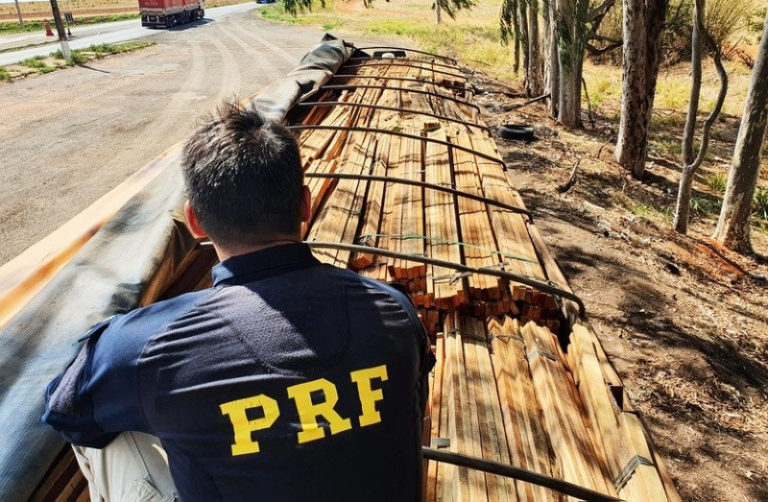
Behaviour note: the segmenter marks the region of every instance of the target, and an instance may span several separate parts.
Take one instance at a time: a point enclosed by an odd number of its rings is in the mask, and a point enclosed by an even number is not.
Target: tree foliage
[[[476,5],[477,0],[435,0],[435,6],[439,7],[442,11],[446,13],[453,19],[458,11],[471,8]],[[285,11],[291,14],[295,15],[306,10],[311,10],[316,0],[283,0]],[[365,7],[369,7],[374,0],[363,0]],[[322,7],[326,6],[325,0],[319,0]]]

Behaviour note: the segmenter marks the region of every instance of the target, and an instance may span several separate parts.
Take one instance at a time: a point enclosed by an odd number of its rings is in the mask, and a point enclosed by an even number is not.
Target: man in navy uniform
[[[421,496],[421,430],[427,395],[427,375],[433,363],[427,336],[408,297],[392,287],[319,262],[301,241],[300,223],[309,219],[311,200],[303,176],[298,147],[289,130],[232,104],[196,131],[184,149],[183,169],[189,200],[185,211],[191,231],[199,237],[209,236],[221,261],[213,270],[214,287],[158,303],[109,320],[92,329],[73,363],[47,387],[44,420],[72,442],[95,499],[171,500],[178,494],[183,501],[299,501],[310,500],[415,501]],[[173,483],[161,472],[166,455]]]

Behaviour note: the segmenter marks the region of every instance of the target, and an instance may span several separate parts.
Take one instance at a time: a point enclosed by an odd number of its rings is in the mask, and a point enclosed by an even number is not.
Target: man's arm
[[[136,369],[145,341],[144,337],[123,328],[129,315],[114,318],[96,325],[82,339],[82,345],[78,354],[68,368],[48,385],[45,395],[45,411],[41,419],[58,431],[71,443],[84,446],[100,448],[110,443],[118,433],[129,430],[147,432],[148,427],[142,411],[136,384]]]

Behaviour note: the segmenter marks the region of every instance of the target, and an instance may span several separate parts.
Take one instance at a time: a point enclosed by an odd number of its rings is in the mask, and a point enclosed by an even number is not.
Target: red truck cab
[[[188,23],[204,17],[204,9],[203,0],[139,0],[139,4],[141,17],[142,26],[147,27],[162,27],[169,28],[176,25]]]

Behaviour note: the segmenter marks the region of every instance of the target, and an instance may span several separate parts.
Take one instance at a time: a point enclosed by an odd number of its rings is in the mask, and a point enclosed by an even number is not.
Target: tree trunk
[[[436,25],[440,25],[441,23],[441,8],[439,2],[435,1],[436,21]]]
[[[550,85],[551,68],[550,63],[549,54],[552,41],[551,40],[550,22],[549,15],[550,9],[549,4],[549,0],[543,0],[542,6],[543,10],[541,13],[542,24],[541,35],[542,55],[543,69],[543,87],[548,93]]]
[[[524,82],[527,91],[528,89],[530,63],[529,42],[527,9],[526,4],[527,0],[518,0],[518,18],[520,30],[520,36],[523,59],[523,63],[522,65]]]
[[[564,34],[558,40],[559,82],[558,120],[563,124],[569,127],[578,127],[580,123],[581,91],[581,82],[583,59],[582,27],[576,18],[576,14],[579,3],[587,0],[558,0],[557,7],[557,28],[558,34]]]
[[[549,63],[548,86],[547,90],[551,94],[550,101],[550,116],[557,119],[558,114],[560,94],[560,69],[558,53],[557,14],[557,6],[554,0],[549,0],[548,5],[549,6],[547,14],[549,39],[548,54],[547,58]]]
[[[662,33],[669,0],[625,0],[623,6],[623,70],[621,116],[616,151],[617,162],[639,179],[644,176],[647,153],[648,132],[652,111],[659,65]]]
[[[750,231],[749,223],[752,210],[752,203],[760,169],[761,152],[765,134],[768,117],[768,77],[768,12],[767,12],[758,54],[755,64],[735,148],[732,166],[730,170],[722,207],[714,238],[736,251],[747,253],[751,252]]]
[[[19,19],[19,23],[22,28],[24,24],[23,20],[22,15],[19,4],[19,0],[14,0],[18,18]]]
[[[514,71],[516,75],[519,71],[520,65],[520,59],[521,37],[519,17],[519,9],[516,4],[513,10],[514,33]]]
[[[694,20],[692,32],[692,52],[691,56],[692,86],[688,110],[683,134],[682,147],[682,160],[684,165],[688,165],[692,164],[694,159],[693,148],[694,135],[699,105],[701,85],[702,81],[702,44],[698,26],[698,17],[703,14],[697,10],[697,2],[694,2]]]
[[[527,85],[526,88],[529,96],[539,96],[543,94],[543,65],[540,41],[538,0],[528,0],[529,7],[528,16],[528,36],[529,40],[528,49],[529,56],[528,57],[529,65]]]
[[[692,33],[692,52],[691,56],[692,78],[692,87],[682,142],[682,164],[681,179],[678,191],[674,225],[675,231],[686,235],[689,219],[691,189],[695,170],[690,168],[694,161],[693,146],[696,122],[699,105],[702,76],[702,45],[698,28],[698,22],[694,21]],[[699,16],[704,14],[697,10],[696,2],[694,2],[694,20],[698,20]]]

